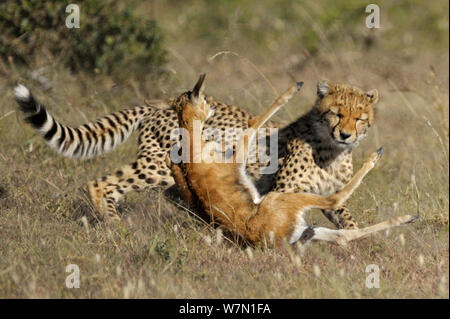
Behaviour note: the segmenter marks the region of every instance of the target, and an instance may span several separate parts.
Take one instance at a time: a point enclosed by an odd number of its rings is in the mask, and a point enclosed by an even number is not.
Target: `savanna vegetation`
[[[79,29],[67,29],[64,24],[67,15],[64,1],[6,0],[0,4],[0,266],[0,297],[5,298],[328,298],[448,298],[449,262],[449,103],[448,1],[379,1],[381,29],[367,29],[365,3],[360,1],[321,1],[251,0],[213,1],[200,0],[172,1],[79,1],[81,16]],[[85,187],[88,181],[113,171],[135,157],[136,137],[112,152],[85,162],[56,156],[30,127],[25,125],[13,99],[13,86],[19,82],[30,86],[35,94],[62,123],[77,125],[113,111],[143,103],[145,99],[173,97],[190,88],[201,72],[207,72],[206,93],[259,115],[294,80],[306,82],[303,89],[274,119],[286,123],[306,112],[314,103],[316,82],[323,78],[379,91],[375,126],[354,152],[354,164],[357,169],[369,153],[383,145],[385,154],[347,204],[362,227],[402,214],[421,215],[418,222],[341,247],[324,243],[312,244],[302,255],[295,249],[243,248],[224,237],[221,231],[207,224],[183,206],[176,193],[153,190],[127,196],[120,206],[124,222],[110,225],[95,222]],[[65,285],[67,264],[78,264],[81,275],[80,289],[68,289]],[[371,264],[380,266],[380,288],[368,289],[366,285],[366,267]],[[309,216],[312,224],[332,226],[318,211]]]

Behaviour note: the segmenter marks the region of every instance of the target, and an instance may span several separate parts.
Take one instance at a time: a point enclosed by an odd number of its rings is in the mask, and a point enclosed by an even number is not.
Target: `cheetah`
[[[25,120],[34,127],[52,149],[63,156],[82,159],[90,158],[112,150],[120,144],[126,141],[133,132],[138,131],[138,144],[137,159],[119,169],[115,172],[88,183],[88,189],[93,203],[100,216],[109,221],[120,220],[116,207],[119,200],[128,192],[158,187],[163,189],[171,187],[175,184],[171,171],[167,165],[165,158],[180,139],[179,136],[172,139],[172,132],[179,126],[172,99],[168,99],[162,103],[166,107],[156,108],[151,105],[142,105],[118,111],[77,127],[66,126],[57,121],[24,85],[17,85],[14,91],[15,98],[21,111],[25,114]],[[278,128],[277,156],[282,166],[278,173],[262,174],[260,170],[268,164],[258,158],[255,163],[248,163],[247,170],[262,195],[271,190],[277,190],[283,192],[307,192],[319,194],[328,194],[340,190],[352,176],[352,150],[365,135],[366,129],[373,124],[372,106],[379,97],[376,89],[363,94],[358,88],[322,81],[318,83],[317,100],[312,110],[287,126],[268,121],[263,127]],[[208,118],[204,124],[205,130],[212,129],[218,131],[221,137],[227,129],[233,128],[230,137],[235,138],[239,129],[244,130],[248,128],[248,123],[255,119],[253,115],[234,106],[222,103],[209,96],[204,97],[215,109],[214,116]],[[337,228],[357,228],[356,223],[347,209],[343,207],[335,211],[329,210],[323,212]],[[337,134],[345,122],[351,136],[341,141],[344,136]],[[368,112],[362,117],[357,119],[356,115],[361,113],[356,107],[363,104]],[[337,108],[338,125],[330,112]],[[332,130],[333,134],[324,134],[325,130]],[[355,126],[353,130],[349,127],[352,122]],[[289,154],[295,150],[298,154]],[[334,105],[333,100],[340,104]],[[349,133],[343,130],[343,134]]]
[[[14,90],[14,95],[20,110],[25,114],[25,122],[29,123],[44,139],[49,146],[60,155],[71,158],[86,159],[94,157],[112,150],[126,141],[133,132],[139,131],[138,142],[137,160],[120,168],[111,175],[107,175],[88,183],[88,189],[92,202],[100,216],[107,221],[121,220],[115,207],[117,203],[127,192],[159,187],[165,189],[174,185],[174,181],[165,159],[180,138],[174,132],[178,126],[177,116],[173,106],[174,99],[169,98],[163,101],[158,101],[118,111],[77,127],[72,127],[62,124],[53,117],[39,101],[35,98],[30,89],[20,83]],[[231,139],[235,138],[240,129],[246,129],[248,121],[255,117],[233,105],[228,105],[215,100],[211,96],[205,97],[216,108],[216,115],[205,123],[205,128],[211,128],[214,133],[222,134],[229,129]]]
[[[369,128],[374,124],[374,106],[380,98],[376,89],[365,92],[356,87],[327,81],[320,81],[317,86],[317,98],[312,109],[298,120],[282,129],[280,133],[280,138],[287,141],[284,156],[277,171],[273,190],[278,192],[291,193],[304,192],[325,195],[330,195],[342,189],[350,180],[353,174],[352,151],[367,134]],[[357,229],[357,223],[351,215],[346,207],[341,207],[335,210],[323,210],[324,215],[339,229]]]
[[[239,139],[236,149],[236,155],[240,152],[244,152],[243,161],[237,161],[237,155],[231,163],[205,161],[202,156],[204,149],[221,151],[221,147],[214,141],[202,143],[200,148],[193,147],[193,138],[183,143],[183,148],[190,149],[189,160],[179,166],[173,165],[173,174],[177,184],[182,185],[183,192],[188,200],[196,202],[216,221],[252,244],[273,243],[276,247],[286,239],[291,245],[299,241],[304,244],[318,240],[329,241],[344,245],[349,241],[363,237],[375,232],[415,221],[418,218],[409,215],[401,216],[366,228],[354,230],[334,230],[322,227],[313,228],[305,223],[304,215],[310,208],[335,209],[341,207],[359,185],[364,177],[375,165],[382,153],[382,148],[371,154],[362,167],[342,190],[332,195],[324,196],[307,193],[297,193],[269,192],[264,198],[260,197],[250,179],[244,176],[247,156],[248,145],[252,144],[258,128],[290,99],[294,93],[300,89],[303,83],[299,82],[288,89],[278,98],[265,114],[251,123],[249,129]],[[176,108],[179,118],[180,126],[188,131],[191,137],[195,134],[195,122],[199,123],[198,131],[202,130],[202,124],[214,111],[203,97],[202,89],[205,77],[203,74],[192,91],[181,96],[176,102]]]

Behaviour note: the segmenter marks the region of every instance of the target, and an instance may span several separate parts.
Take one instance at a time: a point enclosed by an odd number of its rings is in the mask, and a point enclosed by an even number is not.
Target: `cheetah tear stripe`
[[[19,84],[14,90],[15,99],[19,106],[19,108],[25,115],[25,120],[41,134],[48,145],[57,152],[65,156],[85,159],[96,156],[111,150],[127,140],[128,138],[138,127],[145,114],[151,111],[148,107],[142,106],[137,106],[133,108],[116,112],[75,128],[70,127],[59,123],[34,97],[29,89],[23,85]]]

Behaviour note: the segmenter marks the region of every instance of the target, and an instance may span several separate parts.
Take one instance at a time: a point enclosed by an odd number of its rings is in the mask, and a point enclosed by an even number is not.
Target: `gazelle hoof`
[[[379,147],[381,148],[377,149],[377,151],[376,151],[379,156],[381,156],[383,152],[383,147]]]
[[[412,216],[410,221],[407,223],[413,223],[420,219],[420,216],[416,215],[417,216]]]

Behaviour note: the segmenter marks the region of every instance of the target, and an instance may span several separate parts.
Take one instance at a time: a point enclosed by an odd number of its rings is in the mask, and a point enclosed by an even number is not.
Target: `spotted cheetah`
[[[323,227],[311,227],[305,222],[304,215],[310,208],[334,209],[339,208],[350,196],[359,185],[364,177],[374,166],[382,154],[381,148],[370,155],[362,167],[339,192],[326,196],[307,193],[289,193],[273,191],[260,199],[253,187],[245,172],[248,145],[254,141],[256,131],[300,89],[303,83],[298,82],[283,93],[264,114],[251,123],[248,131],[239,138],[232,163],[204,161],[203,155],[205,149],[222,151],[220,145],[214,141],[201,143],[201,147],[194,148],[193,139],[183,140],[183,148],[190,149],[189,160],[179,165],[172,165],[173,174],[177,184],[182,185],[183,193],[186,198],[195,202],[216,221],[229,230],[253,244],[273,243],[277,247],[286,239],[291,245],[300,240],[304,244],[314,240],[321,240],[344,244],[351,240],[357,239],[379,231],[415,221],[417,216],[404,215],[363,229],[349,230],[345,229],[335,230]],[[202,89],[205,78],[202,74],[190,95],[177,98],[176,106],[180,127],[188,131],[190,136],[195,135],[195,123],[200,131],[203,123],[214,111],[203,97]],[[236,161],[239,152],[243,152],[242,161]]]
[[[287,140],[285,156],[277,172],[274,191],[283,192],[305,192],[326,195],[332,194],[342,189],[349,181],[353,174],[352,151],[367,134],[368,130],[374,123],[374,106],[378,100],[378,93],[376,89],[366,92],[355,87],[343,84],[335,84],[329,81],[323,81],[317,84],[317,98],[313,108],[298,120],[282,129],[280,135],[282,140]],[[356,229],[358,225],[345,206],[335,210],[323,210],[324,215],[339,228]]]
[[[104,176],[97,180],[89,182],[88,187],[92,201],[99,213],[107,220],[116,220],[120,219],[116,209],[117,202],[129,191],[158,187],[167,188],[174,185],[174,180],[165,159],[178,139],[171,139],[172,130],[178,126],[177,116],[172,104],[175,99],[169,99],[163,103],[166,108],[156,108],[151,105],[142,105],[116,112],[75,128],[60,124],[33,95],[27,87],[19,84],[15,89],[15,98],[28,123],[34,127],[52,149],[64,156],[84,159],[96,156],[113,149],[125,141],[135,130],[139,131],[137,160],[119,169],[113,174]],[[273,122],[267,122],[265,127],[278,127],[278,156],[282,165],[278,174],[261,174],[260,168],[268,164],[260,161],[247,165],[247,170],[256,182],[262,195],[273,189],[290,192],[295,191],[316,193],[337,191],[348,181],[352,174],[351,152],[373,122],[372,106],[379,97],[375,89],[366,93],[352,87],[323,81],[318,83],[318,94],[316,103],[312,110],[289,125],[283,126]],[[226,129],[232,128],[245,130],[255,116],[234,106],[225,104],[206,96],[207,101],[215,107],[215,115],[205,122],[204,129],[215,128],[222,134]],[[325,215],[339,228],[357,228],[356,223],[346,208],[342,208],[336,211],[324,211]],[[362,114],[356,106],[364,105],[367,112],[358,119],[357,114]],[[299,154],[288,154],[293,150],[303,151],[305,147],[304,157],[298,158]],[[293,181],[292,173],[298,174]],[[338,111],[334,117],[331,110]],[[345,129],[339,134],[345,122]],[[339,104],[332,104],[333,99]],[[326,130],[333,133],[324,134]],[[322,174],[324,181],[319,180]]]

